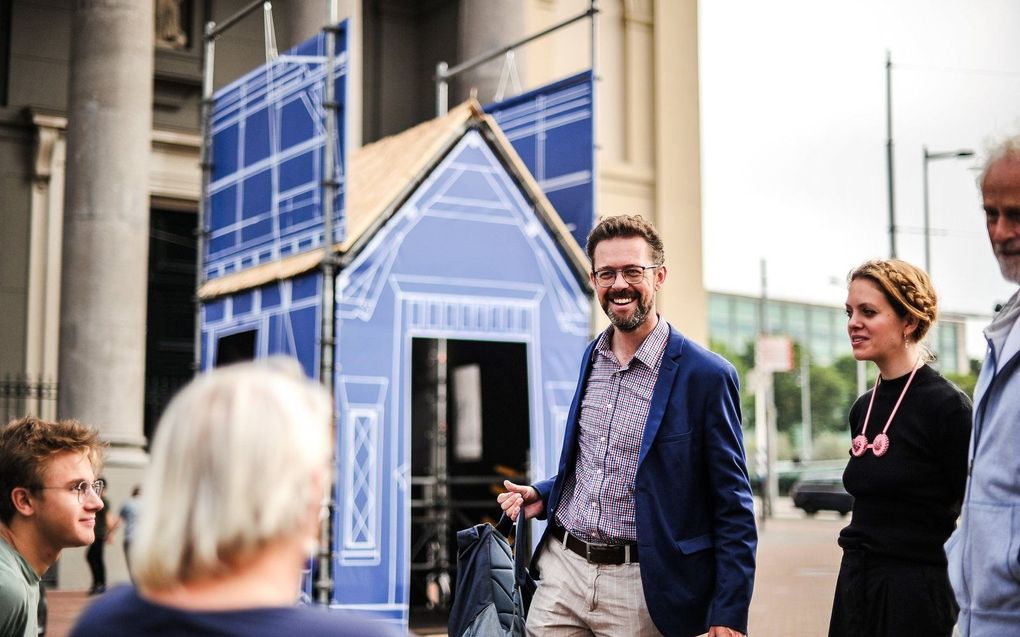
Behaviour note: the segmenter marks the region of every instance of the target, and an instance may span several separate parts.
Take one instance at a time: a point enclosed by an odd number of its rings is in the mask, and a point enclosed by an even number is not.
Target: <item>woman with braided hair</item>
[[[937,318],[937,297],[927,273],[909,263],[897,259],[868,261],[849,273],[847,301],[848,332],[855,359],[875,362],[880,374],[873,389],[857,399],[849,413],[851,450],[842,481],[855,499],[852,519],[837,540],[844,551],[837,582],[829,630],[830,637],[871,637],[917,635],[950,637],[958,610],[949,582],[943,545],[955,527],[964,492],[971,421],[971,399],[929,366],[933,356],[921,341]]]

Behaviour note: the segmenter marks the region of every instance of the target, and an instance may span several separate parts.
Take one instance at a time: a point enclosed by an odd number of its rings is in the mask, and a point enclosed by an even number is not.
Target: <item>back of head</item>
[[[79,452],[89,455],[94,470],[97,474],[101,468],[101,445],[97,431],[74,420],[48,421],[30,416],[11,421],[0,430],[0,511],[0,521],[9,526],[15,514],[10,492],[17,487],[36,489],[43,487],[43,474],[47,462],[56,455],[66,452]]]
[[[329,429],[331,406],[327,395],[320,386],[305,377],[296,362],[285,358],[218,368],[195,379],[171,401],[159,423],[151,449],[152,461],[142,490],[141,515],[131,550],[134,576],[140,585],[158,589],[181,583],[224,575],[270,543],[300,531],[311,507],[318,507],[323,497],[323,483],[331,448]]]
[[[938,318],[937,295],[929,277],[923,270],[905,261],[897,259],[877,259],[865,262],[852,271],[848,276],[848,283],[860,278],[865,278],[874,282],[879,287],[897,315],[903,318],[912,317],[917,320],[917,326],[910,338],[915,342],[921,341]]]
[[[664,245],[656,229],[640,215],[603,216],[589,234],[586,243],[586,251],[590,262],[594,263],[594,256],[595,248],[600,242],[611,239],[637,237],[643,238],[652,249],[652,259],[655,264],[661,264],[664,260]]]

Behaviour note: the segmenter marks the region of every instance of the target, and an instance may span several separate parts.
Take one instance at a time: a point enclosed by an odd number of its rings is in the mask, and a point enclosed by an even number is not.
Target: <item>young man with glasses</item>
[[[89,545],[95,540],[95,520],[103,505],[100,497],[104,484],[95,477],[101,463],[101,447],[97,432],[75,421],[47,422],[31,416],[9,423],[0,429],[0,637],[36,636],[40,578],[58,558],[63,548]]]
[[[508,491],[497,498],[504,511],[515,519],[523,506],[526,516],[549,519],[533,563],[542,574],[527,620],[528,635],[546,637],[585,635],[647,635],[735,637],[745,634],[753,581],[757,535],[741,434],[737,377],[734,368],[722,358],[689,341],[655,312],[655,294],[667,278],[663,244],[654,228],[639,216],[605,217],[588,235],[587,252],[592,264],[591,281],[611,325],[585,350],[578,388],[569,411],[557,475],[530,486],[505,483]]]

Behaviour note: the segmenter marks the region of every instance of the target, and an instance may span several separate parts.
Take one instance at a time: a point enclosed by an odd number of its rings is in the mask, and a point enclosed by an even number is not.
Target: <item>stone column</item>
[[[704,345],[708,344],[707,297],[703,282],[701,191],[698,41],[698,0],[655,0],[653,4],[654,28],[654,65],[655,195],[656,203],[655,222],[666,246],[669,277],[657,301],[657,308],[689,338]]]
[[[348,126],[346,143],[349,151],[361,146],[362,106],[361,74],[362,60],[360,49],[361,45],[361,0],[337,0],[339,21],[348,20],[348,41],[349,63],[347,87],[346,117]],[[312,37],[327,23],[330,0],[288,0],[285,6],[288,13],[289,26],[287,43],[281,50],[294,46]]]
[[[280,49],[291,47],[310,38],[322,29],[327,22],[329,7],[331,0],[289,0],[283,5],[287,12],[289,28],[287,46]],[[361,5],[359,0],[337,0],[339,21],[350,18],[360,11],[355,5]]]
[[[312,37],[326,24],[329,0],[290,0],[283,5],[288,13],[289,30],[286,46],[281,47],[281,52],[285,49],[296,45]]]
[[[134,0],[76,0],[72,21],[64,223],[59,370],[59,416],[75,418],[98,427],[109,444],[107,468],[140,467],[145,464],[143,425],[149,213],[149,162],[152,132],[154,19],[153,2]]]
[[[455,62],[459,63],[498,47],[510,44],[525,36],[525,9],[523,0],[502,0],[495,2],[488,0],[462,0],[460,4],[460,55]],[[450,108],[469,96],[471,88],[478,88],[478,98],[483,104],[494,101],[505,59],[500,57],[461,74],[457,79],[458,92],[450,100]],[[526,53],[524,49],[515,51],[517,69],[523,88],[527,88],[524,59]],[[512,84],[508,81],[506,97],[513,96]]]

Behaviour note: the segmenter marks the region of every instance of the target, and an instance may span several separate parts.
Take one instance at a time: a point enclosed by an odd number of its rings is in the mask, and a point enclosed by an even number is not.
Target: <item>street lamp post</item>
[[[925,144],[923,148],[923,224],[924,246],[924,266],[927,273],[931,276],[931,262],[930,251],[931,235],[929,201],[929,173],[928,166],[930,161],[940,159],[972,157],[975,152],[969,149],[962,149],[950,151],[930,152]]]

